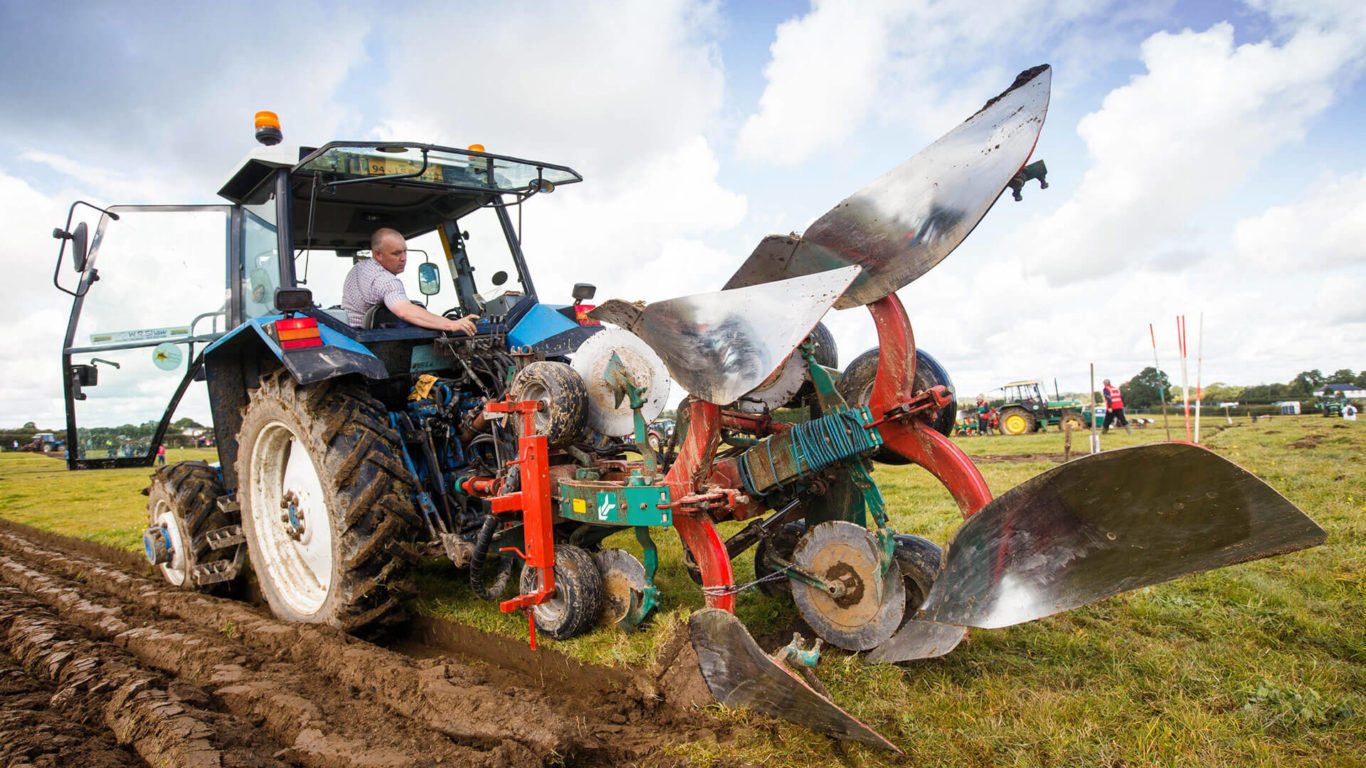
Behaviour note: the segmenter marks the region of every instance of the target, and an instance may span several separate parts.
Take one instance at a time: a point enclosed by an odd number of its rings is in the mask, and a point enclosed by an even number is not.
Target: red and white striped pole
[[[1183,399],[1183,409],[1185,420],[1185,429],[1186,441],[1190,442],[1192,438],[1189,402],[1186,332],[1185,319],[1184,315],[1177,315],[1178,344],[1181,361],[1181,368]]]
[[[1197,342],[1197,382],[1196,386],[1197,394],[1195,404],[1195,415],[1194,442],[1198,444],[1200,440],[1200,421],[1202,397],[1202,357],[1203,335],[1203,312],[1201,312],[1198,319]]]

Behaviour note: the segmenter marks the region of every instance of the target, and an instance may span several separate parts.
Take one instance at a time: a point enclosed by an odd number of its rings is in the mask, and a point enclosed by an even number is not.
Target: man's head
[[[371,240],[372,257],[389,272],[396,275],[402,273],[406,265],[407,250],[405,238],[396,230],[387,227],[378,229],[373,234]]]
[[[1111,382],[1108,378],[1103,380],[1103,385],[1106,386],[1111,386]]]

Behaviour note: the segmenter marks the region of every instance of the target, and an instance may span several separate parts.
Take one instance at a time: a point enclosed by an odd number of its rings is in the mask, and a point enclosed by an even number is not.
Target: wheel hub
[[[280,523],[284,524],[285,534],[290,538],[296,541],[300,541],[305,531],[304,513],[300,506],[298,493],[291,489],[284,493],[281,502],[282,511]]]
[[[878,646],[893,635],[905,614],[905,588],[898,568],[883,568],[882,550],[876,537],[865,528],[845,521],[829,521],[809,528],[798,543],[792,559],[796,567],[825,581],[831,588],[825,589],[791,578],[793,598],[803,616],[820,637],[829,643],[850,650],[865,650]]]

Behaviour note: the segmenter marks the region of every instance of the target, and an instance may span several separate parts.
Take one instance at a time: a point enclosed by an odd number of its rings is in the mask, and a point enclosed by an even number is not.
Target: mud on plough
[[[503,611],[528,613],[531,636],[571,637],[605,620],[630,630],[658,605],[656,532],[675,529],[708,605],[689,620],[701,673],[718,702],[754,708],[840,737],[896,748],[830,702],[809,670],[820,654],[797,640],[770,657],[733,616],[737,593],[750,587],[791,598],[819,641],[889,664],[948,654],[971,628],[1007,627],[1192,573],[1316,545],[1325,535],[1314,522],[1256,477],[1199,446],[1175,443],[1115,450],[1066,463],[994,498],[974,463],[948,439],[955,406],[950,378],[932,357],[918,349],[897,290],[925,274],[962,242],[1003,192],[1045,177],[1043,162],[1029,163],[1048,107],[1051,70],[1044,66],[1021,73],[1012,86],[931,146],[837,205],[800,235],[766,237],[720,291],[643,304],[612,300],[593,309],[570,328],[523,348],[497,328],[471,338],[349,334],[365,345],[406,344],[385,366],[424,345],[455,377],[348,368],[378,382],[367,391],[313,386],[329,376],[284,353],[234,400],[222,372],[248,356],[245,343],[221,337],[204,354],[212,398],[241,408],[220,430],[224,469],[217,476],[206,466],[162,470],[153,485],[147,552],[173,582],[203,587],[237,577],[247,548],[270,607],[280,616],[356,629],[381,620],[398,604],[404,559],[393,545],[405,536],[431,542],[468,571],[474,593],[500,601],[516,556],[524,561],[517,596],[501,601]],[[895,531],[874,478],[874,460],[921,465],[951,493],[965,520],[945,546]],[[879,344],[840,373],[821,319],[830,308],[870,310]],[[304,317],[329,349],[341,334],[303,296],[295,312],[246,323],[283,345],[282,322]],[[673,437],[658,451],[646,430],[663,408],[670,377],[687,391]],[[425,147],[421,167],[376,178],[390,184],[446,183],[463,165],[430,169]],[[340,148],[316,151],[289,172],[326,186],[367,180],[324,176],[317,165]],[[630,528],[642,546],[645,562],[601,542]],[[442,230],[453,273],[465,256],[458,226]],[[518,199],[553,189],[543,165]],[[754,546],[755,576],[736,574],[733,560]],[[317,430],[308,419],[336,411],[352,421]],[[294,206],[331,203],[297,184]],[[498,208],[512,243],[499,187],[482,204]],[[726,540],[716,526],[729,520],[748,523]],[[559,185],[578,180],[563,168]]]

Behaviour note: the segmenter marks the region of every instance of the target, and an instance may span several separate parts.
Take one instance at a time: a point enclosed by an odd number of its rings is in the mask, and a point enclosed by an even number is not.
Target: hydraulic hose
[[[499,564],[491,582],[486,585],[484,567],[498,522],[494,515],[490,514],[485,517],[476,539],[474,550],[471,558],[469,574],[469,585],[473,593],[480,598],[491,602],[499,600],[509,584],[513,566],[512,558],[498,555]]]

